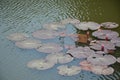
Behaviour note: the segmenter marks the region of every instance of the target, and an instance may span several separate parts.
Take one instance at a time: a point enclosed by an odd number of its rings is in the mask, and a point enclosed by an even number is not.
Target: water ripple
[[[50,22],[59,21],[68,18],[75,18],[80,20],[81,21],[86,21],[93,20],[91,21],[101,22],[105,20],[102,20],[104,16],[103,16],[104,11],[102,6],[104,2],[105,1],[97,0],[1,0],[0,3],[0,24],[0,32],[2,36],[5,36],[14,32],[21,32],[30,33],[41,28],[42,26],[42,24]],[[108,76],[102,76],[96,75],[92,73],[85,73],[82,78],[77,76],[82,75],[82,73],[78,75],[74,77],[68,78],[68,77],[59,76],[55,73],[54,73],[55,75],[51,77],[52,78],[50,79],[59,77],[59,79],[57,80],[70,80],[75,79],[75,77],[77,77],[77,80],[86,80],[84,79],[91,80],[119,80],[120,78],[120,72],[116,72],[112,75]],[[32,73],[32,76],[29,74],[30,77],[34,80],[37,75],[38,79],[43,76],[41,76],[38,74],[34,75]],[[0,38],[1,42],[4,42],[2,38]],[[49,78],[44,77],[47,78],[43,80],[49,80]],[[8,74],[8,79],[10,77]],[[20,77],[22,76],[20,76],[18,77],[22,80]],[[5,47],[7,46],[2,45]],[[25,79],[28,80],[28,79],[29,78]],[[4,52],[6,51],[5,49]],[[4,56],[5,57],[8,55]],[[9,72],[7,73],[10,74]],[[5,62],[4,60],[3,62]],[[3,66],[2,68],[4,68]],[[36,73],[35,71],[34,73]],[[41,75],[43,75],[42,73]],[[33,75],[34,77],[32,77]]]

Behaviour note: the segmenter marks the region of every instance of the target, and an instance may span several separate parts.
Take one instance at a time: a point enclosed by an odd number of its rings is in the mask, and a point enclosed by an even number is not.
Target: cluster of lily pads
[[[15,42],[15,45],[20,48],[25,49],[34,49],[41,53],[44,53],[49,54],[44,58],[38,59],[28,62],[27,67],[30,68],[40,70],[44,70],[52,68],[55,64],[60,64],[62,65],[57,67],[58,71],[58,74],[66,76],[70,76],[78,74],[83,70],[90,71],[96,74],[109,75],[113,73],[114,71],[114,69],[109,66],[113,64],[117,61],[119,64],[120,62],[120,57],[117,58],[107,53],[109,53],[109,50],[115,51],[116,47],[120,47],[120,38],[118,33],[114,31],[110,30],[105,30],[101,29],[101,27],[108,28],[117,28],[119,25],[113,22],[105,22],[101,24],[99,24],[95,22],[80,22],[79,20],[75,19],[68,18],[59,22],[55,22],[44,24],[42,29],[35,31],[32,34],[32,39],[28,34],[22,33],[14,33],[7,36],[8,39]],[[45,43],[41,41],[46,40],[52,39],[57,37],[61,37],[63,38],[65,37],[78,38],[77,33],[66,33],[66,24],[71,24],[76,28],[80,30],[86,31],[89,30],[97,30],[93,32],[92,35],[93,36],[97,38],[97,40],[91,40],[89,44],[89,46],[77,46],[71,45],[65,46],[67,45],[61,46],[61,44],[49,42]],[[75,59],[82,59],[84,60],[77,64],[79,65],[74,65],[70,66],[66,64],[70,62],[71,62]],[[63,51],[64,47],[67,51],[65,52]]]

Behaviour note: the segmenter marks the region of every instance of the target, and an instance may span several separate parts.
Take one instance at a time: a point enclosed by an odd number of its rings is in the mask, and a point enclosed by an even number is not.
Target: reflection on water
[[[30,33],[36,30],[41,29],[42,25],[45,23],[56,21],[59,21],[70,17],[71,18],[75,18],[80,20],[81,21],[94,21],[99,23],[107,21],[118,22],[116,23],[120,24],[120,17],[119,6],[118,4],[119,0],[110,0],[112,1],[106,0],[107,1],[101,0],[95,0],[97,1],[91,0],[43,0],[1,0],[0,3],[0,35],[1,33],[0,42],[0,52],[0,65],[1,63],[0,70],[0,80],[49,80],[119,80],[120,78],[120,69],[119,71],[120,64],[111,65],[116,69],[115,73],[109,76],[96,75],[92,73],[84,71],[83,71],[79,74],[75,76],[70,77],[66,77],[58,75],[56,69],[52,69],[44,71],[39,71],[31,70],[26,67],[26,63],[31,60],[33,59],[40,58],[46,56],[45,54],[41,55],[37,52],[33,50],[28,50],[18,49],[18,48],[14,46],[14,44],[7,40],[6,37],[9,34],[16,32],[24,32],[29,34]],[[117,49],[115,56],[120,56],[120,49]],[[120,33],[120,27],[116,29],[113,29],[117,31]],[[79,61],[75,60],[72,64],[75,64]],[[50,73],[49,75],[47,74],[46,76],[46,73]]]

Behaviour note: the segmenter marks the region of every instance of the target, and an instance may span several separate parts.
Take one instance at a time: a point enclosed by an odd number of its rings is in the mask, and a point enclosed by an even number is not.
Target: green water
[[[26,63],[31,60],[34,59],[41,57],[41,55],[35,51],[21,50],[15,47],[14,44],[7,40],[6,41],[6,36],[12,33],[17,32],[24,32],[30,34],[34,31],[40,29],[44,23],[56,21],[59,21],[68,18],[75,18],[80,20],[81,21],[94,21],[100,23],[108,21],[115,22],[119,24],[120,25],[120,10],[119,6],[120,4],[120,0],[0,0],[0,80],[120,80],[120,64],[117,63],[111,66],[115,68],[115,70],[114,74],[107,76],[100,75],[96,75],[92,73],[83,71],[79,74],[71,77],[67,77],[58,75],[56,69],[54,69],[47,71],[37,71],[31,70],[25,67]],[[116,57],[120,56],[120,48],[118,48],[114,55]],[[118,28],[114,29],[112,29],[120,33],[120,26]]]

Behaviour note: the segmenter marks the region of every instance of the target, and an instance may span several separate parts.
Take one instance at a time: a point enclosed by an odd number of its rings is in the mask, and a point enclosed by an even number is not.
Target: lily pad
[[[38,47],[42,45],[41,42],[41,41],[33,39],[25,39],[27,40],[20,41],[15,43],[16,46],[20,48],[27,49],[33,49]]]
[[[116,28],[120,25],[114,22],[105,22],[100,25],[103,26],[105,28],[111,28],[109,29],[113,28]]]
[[[27,34],[23,33],[15,33],[8,35],[7,38],[8,39],[12,41],[21,41],[27,39],[29,36]]]
[[[116,62],[116,58],[114,56],[110,55],[101,55],[96,54],[89,56],[87,59],[87,61],[93,64],[94,65],[110,65],[115,63]]]
[[[28,61],[27,67],[29,68],[33,68],[39,70],[45,70],[53,67],[55,64],[48,61],[44,59],[35,59],[37,60],[33,60],[29,62]]]
[[[48,55],[46,58],[47,60],[54,63],[58,63],[63,64],[71,62],[74,58],[67,54],[61,53],[55,53]]]
[[[54,53],[62,51],[63,49],[59,44],[53,43],[46,43],[42,44],[42,46],[38,47],[36,50],[40,52],[49,53]]]
[[[92,22],[80,22],[80,23],[75,25],[75,27],[81,30],[86,30],[90,29],[91,30],[95,30],[100,28],[100,25],[98,23]]]
[[[81,67],[79,66],[71,66],[63,65],[58,67],[57,66],[58,72],[58,74],[66,76],[70,76],[78,74],[81,72]]]
[[[111,30],[98,30],[94,32],[93,31],[92,35],[100,39],[107,39],[105,38],[110,39],[111,39],[115,38],[119,36],[119,33],[116,32]]]

